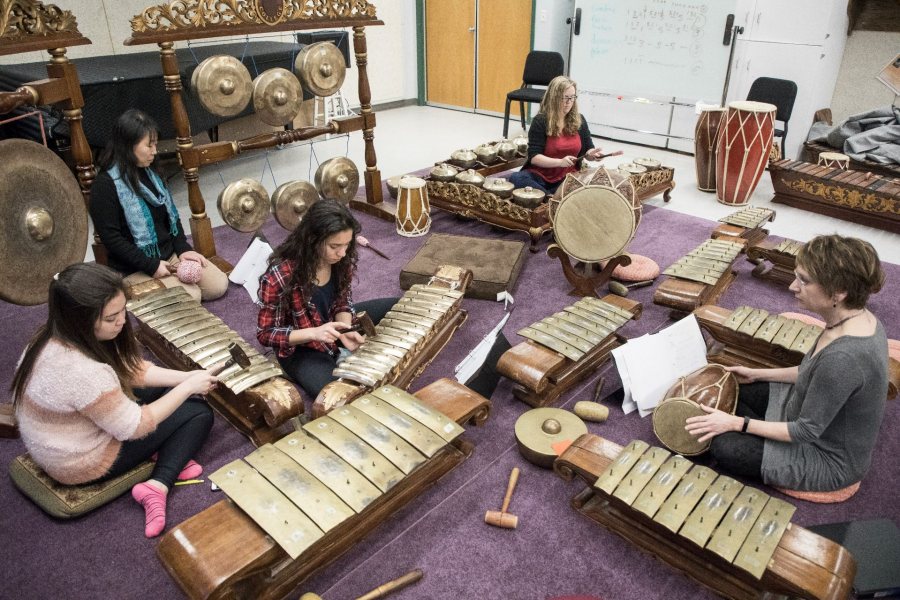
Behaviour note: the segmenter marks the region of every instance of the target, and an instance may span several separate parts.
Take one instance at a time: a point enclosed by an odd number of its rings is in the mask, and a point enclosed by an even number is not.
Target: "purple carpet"
[[[565,482],[523,460],[516,449],[512,424],[528,407],[512,398],[510,382],[503,380],[493,397],[494,413],[482,428],[469,427],[465,437],[475,444],[474,455],[295,592],[315,591],[328,600],[353,598],[418,566],[426,573],[421,582],[391,597],[412,599],[481,598],[541,599],[572,594],[624,600],[711,598],[709,592],[617,536],[579,516],[568,504],[583,485]],[[182,595],[155,556],[156,541],[146,540],[142,533],[143,513],[127,495],[80,519],[60,522],[46,516],[5,479],[0,485],[0,537],[7,574],[0,598],[176,598]],[[898,401],[889,401],[871,471],[852,500],[836,505],[816,505],[796,500],[795,523],[802,526],[846,520],[885,517],[900,523],[900,506],[891,490],[900,477],[900,434]],[[504,332],[513,344],[521,341],[514,332],[572,302],[559,264],[545,255],[546,238],[539,253],[528,255],[515,290],[516,307]],[[369,239],[392,258],[389,262],[362,248],[355,299],[400,295],[398,272],[426,240],[395,236],[393,225],[356,212]],[[714,223],[663,209],[647,208],[631,250],[666,266],[710,236]],[[468,299],[463,303],[470,317],[439,356],[410,389],[414,390],[447,374],[502,317],[502,304]],[[735,264],[740,275],[719,303],[730,309],[744,303],[776,312],[797,309],[789,290],[750,277],[751,265],[741,259]],[[28,308],[0,304],[0,321],[8,339],[0,354],[0,383],[7,389],[20,351],[47,311],[43,306]],[[209,472],[252,451],[252,445],[218,417],[210,438],[197,459]],[[612,405],[608,422],[589,425],[589,430],[622,445],[635,437],[655,444],[650,421]],[[207,305],[247,339],[255,341],[255,309],[244,289],[233,285],[225,297]],[[900,338],[900,266],[886,265],[888,284],[869,304],[892,338]],[[170,497],[168,521],[170,527],[223,498],[205,485],[179,486]],[[527,241],[525,234],[504,231],[434,210],[434,232]],[[652,304],[653,287],[634,290],[629,297],[644,302],[644,315],[621,330],[627,338],[658,330],[669,323],[667,310]],[[516,465],[523,471],[509,510],[519,517],[518,530],[502,530],[484,525],[483,512],[499,508],[510,471]],[[233,262],[241,256],[251,237],[219,228],[215,234],[220,255]],[[0,463],[7,464],[24,449],[20,440],[1,440]],[[596,375],[563,398],[564,406],[589,397]],[[607,395],[619,385],[614,367],[609,362],[596,374],[605,374]],[[264,230],[273,245],[281,241],[286,233],[271,221]]]

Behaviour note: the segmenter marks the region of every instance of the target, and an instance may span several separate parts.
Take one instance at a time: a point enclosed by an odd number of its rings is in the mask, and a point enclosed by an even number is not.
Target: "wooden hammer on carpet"
[[[503,503],[500,511],[486,511],[484,519],[487,524],[502,528],[513,529],[517,527],[518,518],[517,516],[507,512],[515,486],[516,486],[520,471],[518,467],[514,467],[512,470]]]
[[[416,569],[400,577],[386,583],[357,598],[356,600],[376,600],[384,597],[391,593],[418,581],[423,577],[423,571],[420,569]],[[314,593],[306,593],[301,596],[299,600],[323,600],[322,597]]]

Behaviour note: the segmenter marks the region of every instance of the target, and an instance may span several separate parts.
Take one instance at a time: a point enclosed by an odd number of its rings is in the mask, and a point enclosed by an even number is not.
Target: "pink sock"
[[[177,477],[177,480],[183,481],[197,478],[202,474],[203,470],[202,466],[192,459],[191,458],[181,471]]]
[[[197,478],[202,474],[203,470],[202,466],[191,458],[179,474],[176,479],[181,481],[193,479]],[[158,453],[154,453],[150,458],[154,462],[158,460]]]
[[[132,498],[144,507],[145,513],[145,537],[150,538],[158,536],[165,528],[166,507],[167,495],[166,493],[145,482],[134,485],[132,489]]]

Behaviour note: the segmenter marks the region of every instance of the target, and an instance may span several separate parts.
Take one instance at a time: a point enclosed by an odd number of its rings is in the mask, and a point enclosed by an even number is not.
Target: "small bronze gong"
[[[515,425],[515,433],[519,451],[526,460],[544,468],[551,468],[558,454],[554,447],[567,442],[572,442],[581,435],[588,432],[587,427],[581,418],[566,410],[555,408],[536,408],[526,412],[519,417]]]

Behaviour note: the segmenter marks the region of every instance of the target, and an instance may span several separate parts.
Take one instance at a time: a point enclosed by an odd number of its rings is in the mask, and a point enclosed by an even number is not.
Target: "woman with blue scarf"
[[[158,131],[156,123],[145,113],[136,109],[130,109],[121,115],[114,126],[112,137],[98,159],[100,170],[91,189],[90,213],[97,233],[106,249],[108,266],[126,275],[125,284],[131,285],[154,278],[162,280],[166,286],[182,285],[197,300],[211,300],[221,297],[227,290],[228,280],[226,275],[199,253],[193,250],[187,241],[172,197],[164,182],[151,166],[155,159]],[[202,267],[198,283],[183,283],[172,275],[181,261],[196,261]]]

